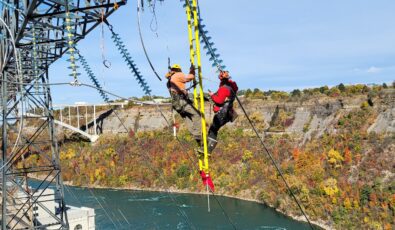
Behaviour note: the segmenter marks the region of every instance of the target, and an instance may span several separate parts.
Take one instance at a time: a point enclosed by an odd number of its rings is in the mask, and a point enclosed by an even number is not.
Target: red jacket
[[[228,81],[226,84],[232,88],[233,92],[227,87],[225,86],[225,82],[221,81],[219,88],[217,92],[211,96],[211,98],[215,104],[213,108],[214,112],[218,112],[221,108],[226,100],[230,98],[232,95],[237,93],[238,88],[237,83],[231,80],[228,80]]]

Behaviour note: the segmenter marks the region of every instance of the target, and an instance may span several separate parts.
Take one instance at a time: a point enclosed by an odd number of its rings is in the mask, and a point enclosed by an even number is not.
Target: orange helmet
[[[220,71],[219,76],[221,78],[225,78],[226,79],[230,78],[229,72],[227,71]]]

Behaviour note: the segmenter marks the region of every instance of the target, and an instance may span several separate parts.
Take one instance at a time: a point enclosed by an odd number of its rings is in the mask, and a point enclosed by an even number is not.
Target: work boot
[[[211,155],[212,152],[215,148],[217,144],[218,143],[216,139],[209,137],[208,138],[208,151]]]
[[[217,144],[217,140],[216,140],[212,138],[208,137],[208,156],[210,157],[212,152],[216,146]],[[204,149],[205,148],[201,147],[197,149],[198,157],[202,157],[203,159],[204,153]]]

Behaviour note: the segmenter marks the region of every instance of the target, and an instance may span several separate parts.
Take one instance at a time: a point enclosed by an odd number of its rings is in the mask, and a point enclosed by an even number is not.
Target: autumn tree
[[[347,164],[351,164],[352,162],[352,155],[349,149],[350,148],[345,148],[344,157],[344,162]]]

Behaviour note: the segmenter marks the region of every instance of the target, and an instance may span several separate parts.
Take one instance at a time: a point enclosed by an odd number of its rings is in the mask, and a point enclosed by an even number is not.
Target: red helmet
[[[219,76],[219,78],[223,78],[227,79],[230,78],[229,72],[227,71],[220,71]]]

